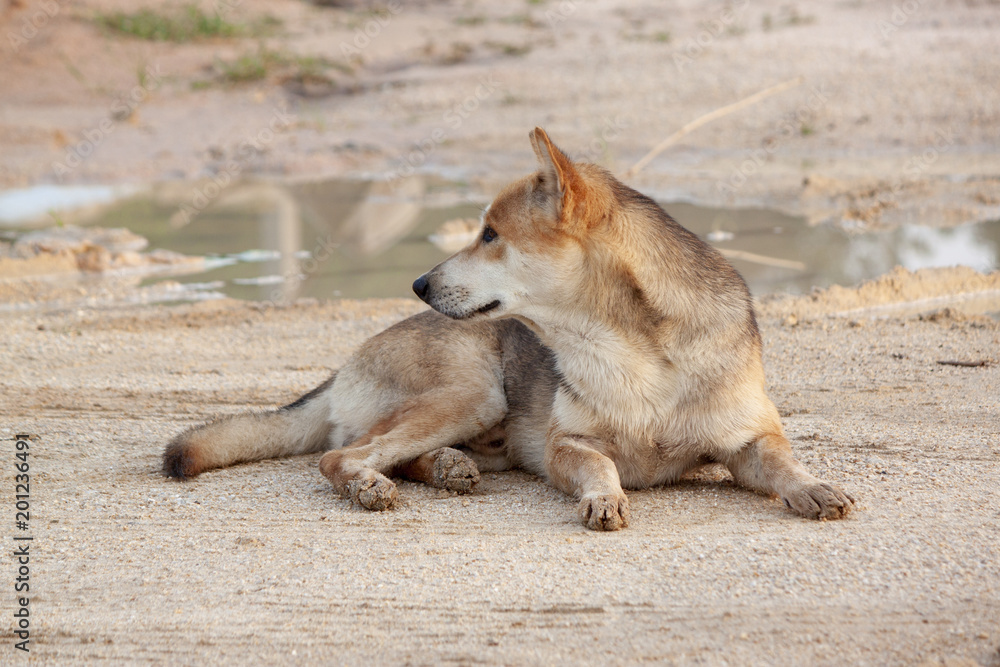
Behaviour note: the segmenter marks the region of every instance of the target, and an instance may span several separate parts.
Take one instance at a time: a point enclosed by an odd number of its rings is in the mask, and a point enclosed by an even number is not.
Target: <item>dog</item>
[[[485,210],[478,239],[413,282],[415,294],[433,308],[403,321],[368,340],[334,376],[295,402],[275,411],[224,418],[190,430],[173,439],[164,455],[164,472],[179,479],[238,462],[327,450],[318,466],[339,492],[368,509],[387,509],[398,500],[393,474],[460,492],[470,491],[481,472],[518,467],[546,478],[553,486],[579,499],[579,518],[592,530],[616,530],[628,525],[630,504],[624,491],[671,483],[698,466],[720,462],[741,486],[778,497],[795,513],[813,519],[840,519],[850,514],[855,498],[809,473],[794,457],[774,405],[766,395],[761,341],[749,291],[741,276],[718,252],[678,224],[653,200],[626,186],[597,165],[572,162],[539,127],[529,135],[540,166],[537,172],[507,186]]]

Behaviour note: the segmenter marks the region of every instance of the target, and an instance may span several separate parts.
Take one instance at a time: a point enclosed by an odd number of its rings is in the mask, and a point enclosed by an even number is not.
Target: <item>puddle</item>
[[[242,182],[225,189],[198,213],[199,196],[213,192],[206,184],[168,183],[116,199],[78,220],[67,212],[59,218],[73,223],[126,228],[148,239],[150,248],[210,257],[206,271],[169,278],[182,284],[190,299],[219,294],[250,300],[347,297],[352,298],[411,296],[410,285],[416,277],[449,255],[428,240],[447,220],[478,217],[488,199],[459,184],[416,178],[394,184],[343,180],[298,184]],[[951,228],[907,227],[889,232],[853,234],[832,226],[808,226],[804,219],[766,210],[713,209],[678,202],[663,205],[679,222],[726,253],[747,280],[754,294],[781,292],[801,293],[833,284],[850,285],[885,273],[898,265],[911,269],[963,264],[984,272],[1000,267],[1000,221]],[[40,210],[26,195],[4,199],[9,193],[0,193],[0,203],[15,201],[26,210]],[[46,193],[50,201],[66,201],[73,193]],[[145,280],[146,285],[165,280],[158,275]]]
[[[7,226],[17,224],[50,215],[52,220],[59,220],[62,213],[94,207],[101,207],[135,193],[137,189],[130,186],[68,186],[40,185],[34,187],[0,192],[0,224]]]
[[[911,271],[925,268],[965,265],[985,273],[1000,268],[1000,221],[945,228],[909,226],[890,231],[861,233],[849,232],[832,225],[809,226],[804,219],[761,209],[715,209],[676,203],[663,206],[680,223],[727,254],[757,295],[777,292],[808,293],[814,287],[827,287],[834,284],[850,286],[886,273],[898,265]],[[746,252],[759,257],[740,259]],[[792,267],[789,262],[799,262],[800,266]],[[768,262],[772,258],[780,262]]]
[[[160,197],[139,197],[119,203],[93,224],[126,227],[150,240],[150,248],[170,248],[184,254],[208,256],[210,270],[175,279],[184,284],[200,283],[234,298],[256,300],[282,300],[300,297],[355,298],[413,296],[409,286],[416,277],[449,255],[427,240],[446,220],[479,216],[482,205],[463,200],[461,192],[440,190],[435,184],[415,183],[392,190],[386,184],[355,181],[334,181],[310,184],[272,185],[249,185],[186,222],[178,217],[178,204]]]

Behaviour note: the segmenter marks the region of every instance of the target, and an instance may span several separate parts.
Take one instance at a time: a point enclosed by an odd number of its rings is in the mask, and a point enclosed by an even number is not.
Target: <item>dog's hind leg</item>
[[[411,461],[396,466],[390,475],[424,483],[431,486],[461,493],[468,493],[480,479],[479,470],[474,460],[460,450],[450,447],[444,447],[422,455]]]
[[[508,470],[514,467],[505,449],[506,431],[502,422],[470,440],[465,441],[454,447],[447,447],[424,454],[412,461],[397,466],[390,476],[403,478],[460,493],[468,493],[480,479],[480,472],[491,472]]]
[[[400,466],[441,448],[471,440],[499,422],[506,412],[506,402],[501,392],[470,392],[460,396],[452,389],[445,391],[433,391],[414,398],[375,425],[363,436],[346,447],[328,452],[320,460],[320,469],[340,493],[369,509],[378,510],[388,509],[396,502],[398,495],[395,485],[386,475],[398,470]],[[427,464],[436,465],[436,456],[432,464],[429,459],[420,460],[413,472],[424,482],[434,477],[433,466],[428,473]]]
[[[616,530],[628,526],[629,510],[628,499],[621,486],[620,479],[615,463],[596,448],[594,439],[580,436],[556,435],[546,445],[544,465],[549,481],[557,488],[580,499],[579,510],[581,520],[592,530]]]
[[[728,467],[737,483],[755,490],[779,495],[788,508],[805,517],[816,519],[839,519],[845,517],[853,507],[854,498],[833,485],[826,483],[809,473],[802,464],[794,458],[789,441],[781,433],[769,433],[760,436],[729,457],[719,457],[720,461]]]

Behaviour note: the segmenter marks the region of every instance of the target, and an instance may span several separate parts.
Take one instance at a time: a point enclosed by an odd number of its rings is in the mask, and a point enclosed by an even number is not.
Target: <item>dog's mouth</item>
[[[445,310],[439,311],[455,319],[473,319],[481,315],[484,315],[498,308],[501,304],[500,300],[494,300],[474,310],[466,311],[463,313],[451,313]]]
[[[489,312],[499,307],[500,305],[500,300],[495,300],[479,308],[475,312],[474,310],[475,314],[484,314]]]

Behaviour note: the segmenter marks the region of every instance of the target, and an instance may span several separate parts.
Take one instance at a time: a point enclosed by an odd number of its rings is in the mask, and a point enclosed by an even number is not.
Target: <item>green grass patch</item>
[[[268,16],[247,24],[230,22],[218,14],[204,12],[197,5],[189,4],[171,13],[162,13],[149,9],[140,9],[134,12],[98,13],[94,20],[97,24],[113,32],[148,41],[187,42],[201,39],[261,36],[272,32],[282,23],[278,19]]]
[[[532,46],[529,44],[520,45],[508,43],[491,41],[485,41],[483,45],[507,56],[524,56],[532,50]]]
[[[289,80],[310,81],[326,80],[332,82],[331,71],[336,71],[343,74],[352,74],[351,68],[341,63],[317,56],[300,56],[281,51],[273,50],[261,45],[254,51],[244,53],[231,60],[217,60],[215,66],[218,81],[229,84],[242,84],[264,80],[272,76],[278,76],[285,81]]]
[[[287,55],[261,46],[255,51],[242,54],[230,61],[218,60],[216,66],[219,78],[224,82],[237,84],[258,81],[267,78],[274,70],[287,64]]]
[[[485,16],[479,15],[474,15],[470,16],[459,16],[452,20],[455,25],[466,26],[478,26],[484,24],[487,20]]]

